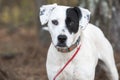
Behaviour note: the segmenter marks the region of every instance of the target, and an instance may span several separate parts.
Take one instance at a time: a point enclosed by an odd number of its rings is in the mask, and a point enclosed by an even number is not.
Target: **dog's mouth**
[[[58,42],[57,47],[62,48],[67,47],[66,43],[59,43]]]
[[[56,46],[57,49],[67,49],[69,47],[65,44],[67,43],[58,43]]]
[[[57,46],[55,46],[58,51],[64,53],[68,52],[68,47],[64,44],[57,44]]]
[[[62,42],[58,42],[56,46],[55,46],[57,50],[63,53],[66,53],[71,51],[77,47],[79,45],[80,41],[80,36],[79,36],[76,42],[69,47],[65,44],[67,43],[65,42],[60,43]]]
[[[67,49],[69,47],[62,47],[56,46],[57,49]]]

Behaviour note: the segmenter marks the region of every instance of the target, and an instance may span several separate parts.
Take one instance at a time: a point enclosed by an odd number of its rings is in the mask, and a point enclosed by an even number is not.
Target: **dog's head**
[[[87,25],[89,21],[90,17],[90,12],[86,9],[78,7],[77,7],[61,6],[56,4],[53,4],[49,5],[44,5],[41,7],[40,8],[40,20],[42,25],[43,25],[47,24],[48,26],[47,28],[51,35],[53,44],[56,46],[61,47],[69,47],[76,42],[76,41],[81,34],[81,30],[83,30]]]

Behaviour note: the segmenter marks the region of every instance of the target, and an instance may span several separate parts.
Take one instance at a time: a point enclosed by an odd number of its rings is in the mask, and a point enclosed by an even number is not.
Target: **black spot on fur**
[[[79,20],[80,20],[82,15],[80,9],[77,7],[73,7],[75,8],[68,8],[66,12],[66,17],[67,15],[65,22],[66,22],[66,26],[70,33],[77,33],[79,26]]]

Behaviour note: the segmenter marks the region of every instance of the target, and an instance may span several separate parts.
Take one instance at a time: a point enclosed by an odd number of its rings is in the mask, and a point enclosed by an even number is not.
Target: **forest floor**
[[[11,31],[3,28],[4,29],[0,29],[0,80],[48,80],[46,74],[46,70],[45,63],[46,59],[47,51],[49,45],[46,45],[42,44],[38,37],[38,36],[35,29],[29,28],[31,29],[25,28],[18,28],[14,30],[12,29]],[[97,67],[96,75],[96,79],[94,80],[106,80],[105,72],[99,67]],[[115,53],[115,58],[119,72],[120,74],[120,53]]]

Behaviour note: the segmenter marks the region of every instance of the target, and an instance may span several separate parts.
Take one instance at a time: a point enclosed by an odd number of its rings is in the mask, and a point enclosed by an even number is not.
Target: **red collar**
[[[55,79],[61,74],[59,73],[63,73],[62,72],[73,59],[74,59],[81,47],[81,43],[80,45],[77,49],[75,53],[73,55],[66,63],[55,76],[53,79],[53,80],[57,80]]]

